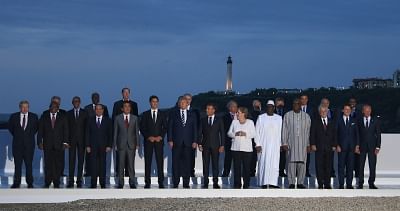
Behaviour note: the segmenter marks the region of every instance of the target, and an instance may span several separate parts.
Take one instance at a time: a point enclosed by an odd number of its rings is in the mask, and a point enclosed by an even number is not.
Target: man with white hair
[[[258,155],[258,184],[263,188],[279,188],[278,183],[279,171],[280,151],[281,143],[282,123],[282,119],[280,115],[274,114],[275,109],[275,105],[273,100],[269,100],[267,103],[266,113],[259,116],[256,125],[256,136],[255,138],[256,148]]]

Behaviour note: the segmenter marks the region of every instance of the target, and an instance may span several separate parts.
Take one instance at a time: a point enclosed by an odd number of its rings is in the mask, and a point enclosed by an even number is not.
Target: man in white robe
[[[280,155],[281,139],[282,121],[282,117],[274,113],[275,109],[274,102],[275,101],[269,100],[267,104],[267,108],[266,113],[259,116],[256,125],[256,136],[255,138],[256,148],[258,155],[258,185],[264,188],[279,188],[278,184],[279,170]]]

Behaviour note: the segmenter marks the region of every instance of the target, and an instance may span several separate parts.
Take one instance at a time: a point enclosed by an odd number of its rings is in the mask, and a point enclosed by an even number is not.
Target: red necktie
[[[126,128],[129,128],[129,124],[128,117],[127,115],[125,118],[125,124]]]

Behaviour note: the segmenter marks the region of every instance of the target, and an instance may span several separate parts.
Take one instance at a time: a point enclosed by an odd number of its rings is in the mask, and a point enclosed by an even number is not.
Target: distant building
[[[393,80],[391,79],[372,78],[366,78],[364,79],[353,79],[353,87],[359,89],[366,89],[383,88],[389,88],[393,87]]]
[[[400,88],[400,69],[399,69],[395,71],[393,75],[393,87],[396,88]]]
[[[232,77],[232,63],[231,56],[229,56],[227,62],[227,76],[225,89],[226,93],[230,93],[233,92]]]
[[[300,89],[277,89],[277,93],[280,94],[299,94],[303,91]]]

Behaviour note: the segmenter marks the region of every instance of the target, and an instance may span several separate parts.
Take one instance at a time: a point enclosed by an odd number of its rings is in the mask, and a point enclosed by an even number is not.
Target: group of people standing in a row
[[[229,177],[233,163],[233,188],[250,188],[250,178],[257,174],[259,185],[264,188],[278,188],[278,177],[288,177],[289,188],[304,188],[304,178],[309,175],[309,152],[316,152],[316,169],[319,188],[331,188],[334,151],[338,153],[339,167],[338,165],[339,188],[344,188],[345,179],[347,188],[352,188],[353,169],[359,179],[358,188],[363,188],[363,176],[365,161],[368,154],[370,170],[369,187],[374,189],[376,158],[380,148],[380,133],[379,120],[371,115],[371,106],[366,104],[360,113],[356,108],[356,103],[354,97],[337,112],[329,109],[329,99],[323,98],[316,113],[308,106],[308,98],[306,94],[293,101],[292,111],[286,112],[284,99],[279,97],[268,101],[263,111],[261,101],[255,100],[251,113],[246,107],[239,107],[235,101],[230,101],[227,106],[228,112],[222,116],[218,115],[216,105],[212,103],[207,104],[205,110],[206,115],[201,115],[199,110],[191,107],[192,96],[188,94],[179,97],[176,107],[168,111],[158,109],[159,99],[156,95],[149,98],[150,108],[139,116],[137,103],[130,99],[130,88],[122,88],[123,99],[115,102],[110,119],[106,105],[100,103],[100,94],[92,93],[92,103],[81,109],[81,99],[77,96],[72,99],[73,108],[68,111],[60,109],[61,100],[58,96],[52,97],[49,109],[43,112],[40,118],[29,110],[29,101],[21,101],[19,105],[20,111],[11,115],[8,126],[13,138],[13,153],[15,165],[14,183],[11,188],[19,188],[21,183],[21,169],[24,162],[26,169],[26,181],[29,189],[33,187],[32,163],[36,141],[37,146],[44,152],[44,165],[45,189],[53,183],[55,188],[59,188],[64,169],[64,150],[68,149],[69,166],[67,188],[73,188],[76,182],[78,188],[82,187],[84,165],[87,176],[91,176],[91,188],[96,188],[98,179],[101,187],[106,188],[106,154],[116,150],[115,174],[118,178],[117,188],[124,188],[124,176],[129,176],[129,187],[135,189],[135,154],[140,145],[140,135],[144,136],[145,188],[151,188],[151,166],[154,152],[157,169],[159,188],[164,188],[164,151],[165,137],[172,151],[172,187],[177,188],[182,176],[183,188],[189,188],[189,178],[194,176],[195,156],[197,148],[202,153],[203,165],[203,188],[208,188],[210,163],[212,168],[213,188],[220,188],[218,183],[219,171],[219,155],[224,152],[224,166],[222,177]]]

